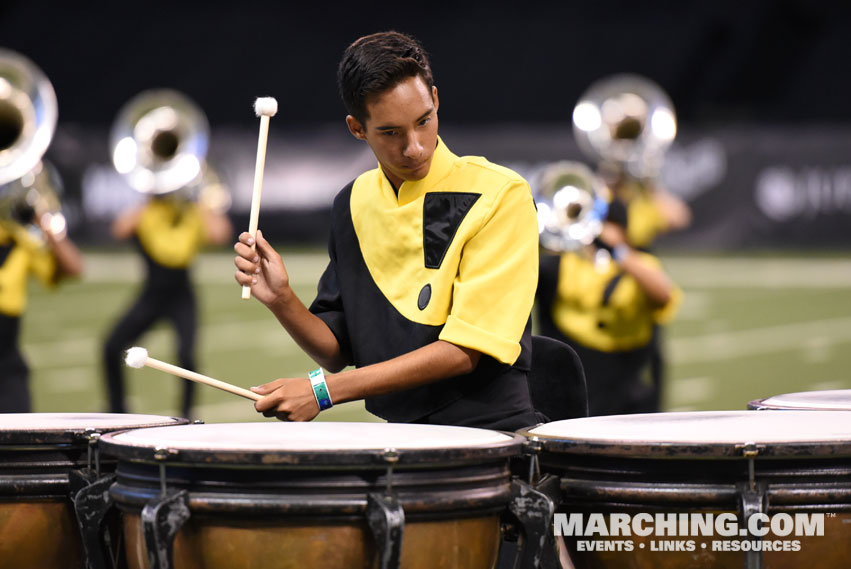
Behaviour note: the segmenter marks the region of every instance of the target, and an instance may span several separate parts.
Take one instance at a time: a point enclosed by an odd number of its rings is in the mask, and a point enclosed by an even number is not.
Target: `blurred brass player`
[[[20,321],[27,305],[29,276],[34,275],[46,285],[53,288],[63,277],[80,275],[83,268],[82,255],[67,235],[65,219],[60,210],[59,193],[62,185],[55,170],[42,158],[52,139],[57,119],[57,103],[52,85],[38,68],[26,58],[14,52],[0,49],[0,394],[0,412],[30,412],[32,407],[28,382],[29,369],[19,350]]]
[[[144,204],[124,211],[112,223],[112,235],[117,241],[133,238],[145,262],[146,277],[138,298],[119,320],[104,343],[103,358],[111,412],[126,412],[123,376],[123,352],[159,320],[166,319],[174,326],[178,339],[178,361],[183,368],[194,370],[197,322],[196,300],[189,269],[204,244],[220,245],[230,241],[234,229],[225,213],[230,204],[229,194],[205,159],[208,137],[207,121],[202,112],[186,97],[171,90],[145,91],[126,104],[115,121],[112,134],[113,161],[117,170],[126,176],[132,186],[148,196]],[[191,416],[195,384],[184,382],[180,413],[184,417]]]
[[[686,203],[663,186],[660,174],[666,152],[676,136],[677,126],[674,106],[665,91],[653,81],[638,75],[622,74],[604,78],[592,84],[580,98],[573,112],[574,136],[585,155],[597,163],[598,173],[613,193],[614,197],[626,205],[628,218],[627,239],[631,246],[645,252],[651,252],[656,238],[665,233],[686,228],[691,222],[691,210]],[[661,396],[665,367],[661,346],[661,328],[656,326],[653,339],[651,373],[655,392],[653,410],[661,409]]]
[[[540,333],[565,342],[574,349],[582,362],[587,383],[590,415],[599,415],[650,412],[655,410],[655,390],[646,377],[649,370],[655,324],[670,321],[679,306],[680,291],[670,280],[656,257],[630,246],[626,237],[627,219],[626,206],[609,196],[603,183],[584,165],[573,162],[560,162],[552,165],[545,171],[538,186],[538,202],[540,237],[545,254],[541,258],[537,300],[537,315]]]

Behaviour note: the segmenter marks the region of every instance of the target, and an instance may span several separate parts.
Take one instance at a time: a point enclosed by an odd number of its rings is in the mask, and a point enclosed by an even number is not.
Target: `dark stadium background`
[[[849,239],[845,218],[851,210],[851,174],[847,165],[851,139],[851,75],[848,71],[850,7],[845,3],[796,0],[721,1],[469,2],[391,3],[257,2],[36,2],[8,0],[0,6],[0,44],[26,54],[44,70],[57,89],[61,123],[49,155],[63,173],[73,234],[85,241],[99,241],[111,211],[92,210],[91,202],[104,202],[121,180],[93,186],[92,165],[101,173],[110,172],[108,130],[121,105],[143,89],[168,86],[188,94],[206,111],[213,127],[210,160],[220,167],[234,191],[233,220],[243,223],[249,203],[256,123],[251,108],[255,96],[274,95],[282,107],[272,126],[264,207],[268,232],[281,240],[323,242],[327,207],[335,191],[372,162],[364,146],[353,142],[342,125],[343,111],[335,88],[335,68],[343,48],[359,35],[391,28],[416,35],[430,51],[442,102],[440,110],[443,131],[455,152],[481,154],[514,167],[530,179],[541,164],[558,159],[582,159],[573,140],[569,119],[576,100],[592,81],[619,72],[637,73],[657,81],[673,98],[680,129],[670,162],[669,186],[692,203],[696,219],[691,229],[662,243],[687,249],[841,248]]]
[[[581,1],[504,3],[494,2],[278,2],[242,1],[178,2],[162,0],[81,3],[52,1],[6,0],[0,7],[0,44],[29,55],[51,78],[59,95],[63,122],[107,126],[123,101],[150,85],[170,85],[194,97],[215,124],[252,124],[243,107],[260,93],[268,91],[281,99],[287,124],[307,125],[339,120],[341,111],[335,89],[334,69],[344,47],[361,34],[390,29],[412,33],[422,41],[432,55],[438,86],[447,93],[441,118],[454,123],[483,124],[501,121],[545,123],[566,118],[580,92],[596,78],[626,69],[652,77],[671,94],[684,127],[739,120],[754,123],[847,122],[851,116],[848,100],[851,78],[847,68],[849,5],[842,2],[814,2],[806,0],[700,1]]]

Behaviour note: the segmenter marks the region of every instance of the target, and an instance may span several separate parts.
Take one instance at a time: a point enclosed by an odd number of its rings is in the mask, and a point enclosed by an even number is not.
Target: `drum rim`
[[[545,453],[628,458],[651,459],[665,459],[689,461],[724,458],[735,459],[746,459],[745,450],[751,446],[748,442],[710,445],[705,443],[667,443],[654,445],[631,445],[621,444],[617,446],[610,443],[592,443],[568,439],[550,440],[540,438],[530,439],[531,443],[541,445],[540,452]],[[790,458],[797,457],[803,459],[832,459],[851,458],[851,446],[848,442],[844,443],[822,442],[824,443],[808,443],[786,444],[774,447],[768,447],[757,443],[754,448],[758,453],[752,458]],[[820,453],[814,454],[814,449]]]
[[[650,459],[667,459],[689,461],[724,458],[743,459],[746,451],[756,451],[752,458],[841,459],[851,457],[851,432],[846,440],[773,441],[763,442],[743,434],[739,441],[702,441],[626,440],[562,436],[534,433],[530,432],[541,425],[521,429],[516,432],[527,438],[529,452],[577,455],[592,457],[608,457]],[[736,413],[744,417],[753,411],[723,411],[691,412],[695,414]],[[803,413],[817,413],[819,410],[798,410]],[[573,420],[581,421],[594,418],[588,417]],[[822,410],[826,413],[839,413],[843,412]],[[844,410],[850,417],[851,410]],[[646,415],[660,416],[666,413]]]
[[[35,417],[43,415],[94,416],[92,415],[139,416],[161,417],[163,421],[146,423],[131,426],[124,424],[70,427],[40,428],[35,425],[29,430],[6,430],[0,427],[0,446],[7,447],[18,445],[69,444],[87,442],[91,434],[95,433],[101,435],[124,430],[183,425],[191,423],[190,419],[163,415],[103,413],[31,413]]]
[[[115,436],[135,429],[106,433],[99,441],[101,452],[121,460],[151,464],[166,464],[185,467],[213,468],[220,467],[302,468],[329,467],[378,467],[414,465],[438,467],[505,459],[521,455],[527,440],[516,432],[494,431],[507,436],[506,440],[468,447],[407,449],[401,448],[301,450],[215,449],[181,449],[177,448],[128,445],[114,440]]]

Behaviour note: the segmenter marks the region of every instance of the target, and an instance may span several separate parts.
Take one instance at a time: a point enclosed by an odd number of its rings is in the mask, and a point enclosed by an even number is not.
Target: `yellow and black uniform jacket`
[[[34,274],[44,285],[51,287],[56,285],[58,278],[58,267],[54,256],[43,244],[28,234],[25,228],[13,222],[0,223],[0,351],[4,354],[12,351],[17,352],[19,320],[27,305],[29,277]]]
[[[609,353],[630,351],[645,347],[650,343],[655,325],[668,323],[677,312],[682,296],[680,289],[675,288],[671,300],[663,307],[652,306],[638,282],[613,262],[597,264],[584,253],[570,252],[557,257],[542,260],[541,291],[542,330],[549,324],[571,340],[588,348]],[[661,262],[651,254],[635,251],[649,265],[660,268]]]
[[[526,374],[530,365],[530,316],[537,279],[537,220],[529,184],[514,172],[479,157],[457,157],[439,140],[426,178],[403,182],[397,193],[380,168],[364,173],[340,192],[334,200],[328,266],[319,283],[317,296],[310,309],[330,327],[351,364],[359,367],[391,359],[440,339],[484,354],[473,373],[408,390],[366,399],[367,410],[387,420],[405,422],[424,420],[430,414],[453,405],[459,409],[457,424],[472,424],[486,416],[488,421],[529,406]]]
[[[167,197],[151,199],[144,207],[135,234],[135,238],[143,254],[148,274],[145,286],[159,289],[174,286],[189,286],[188,269],[202,246],[205,238],[203,221],[199,206],[196,202]]]
[[[668,227],[664,216],[653,196],[643,192],[628,203],[628,216],[630,221],[627,232],[627,238],[634,247],[645,251],[650,249],[658,235],[667,231]]]
[[[629,180],[622,183],[619,194],[624,194],[623,200],[627,204],[628,218],[629,222],[627,228],[627,240],[634,247],[644,251],[650,250],[657,237],[668,230],[668,225],[663,212],[654,196],[652,187],[647,187],[646,183],[636,180]]]

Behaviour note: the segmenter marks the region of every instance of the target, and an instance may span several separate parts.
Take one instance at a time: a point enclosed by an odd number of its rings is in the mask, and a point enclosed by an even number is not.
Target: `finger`
[[[256,244],[257,250],[264,258],[268,258],[270,255],[277,254],[276,252],[269,242],[262,236],[262,231],[258,230],[256,238]]]
[[[257,262],[259,261],[259,257],[256,251],[253,250],[248,246],[243,243],[239,242],[234,245],[234,249],[237,254],[241,257],[246,259],[250,261]]]
[[[257,284],[257,279],[251,275],[247,275],[240,271],[236,271],[234,274],[235,279],[238,284],[242,286],[252,286]]]
[[[235,257],[234,262],[235,266],[241,271],[247,274],[252,274],[261,272],[259,266],[255,263],[241,257]]]
[[[270,411],[274,414],[275,409],[281,401],[280,394],[275,393],[273,389],[272,394],[267,394],[259,393],[266,396],[255,402],[255,409],[260,412]],[[254,391],[257,387],[252,387],[251,390]]]
[[[242,232],[239,236],[238,241],[250,247],[254,244],[255,240],[253,236],[248,232]]]
[[[282,382],[280,377],[277,379],[273,380],[257,386],[252,386],[250,389],[251,391],[259,394],[265,396],[271,393],[281,386]]]
[[[273,416],[276,412],[275,406],[275,402],[269,400],[271,399],[267,397],[260,400],[256,401],[254,405],[256,411],[263,414],[264,416],[269,417]]]

